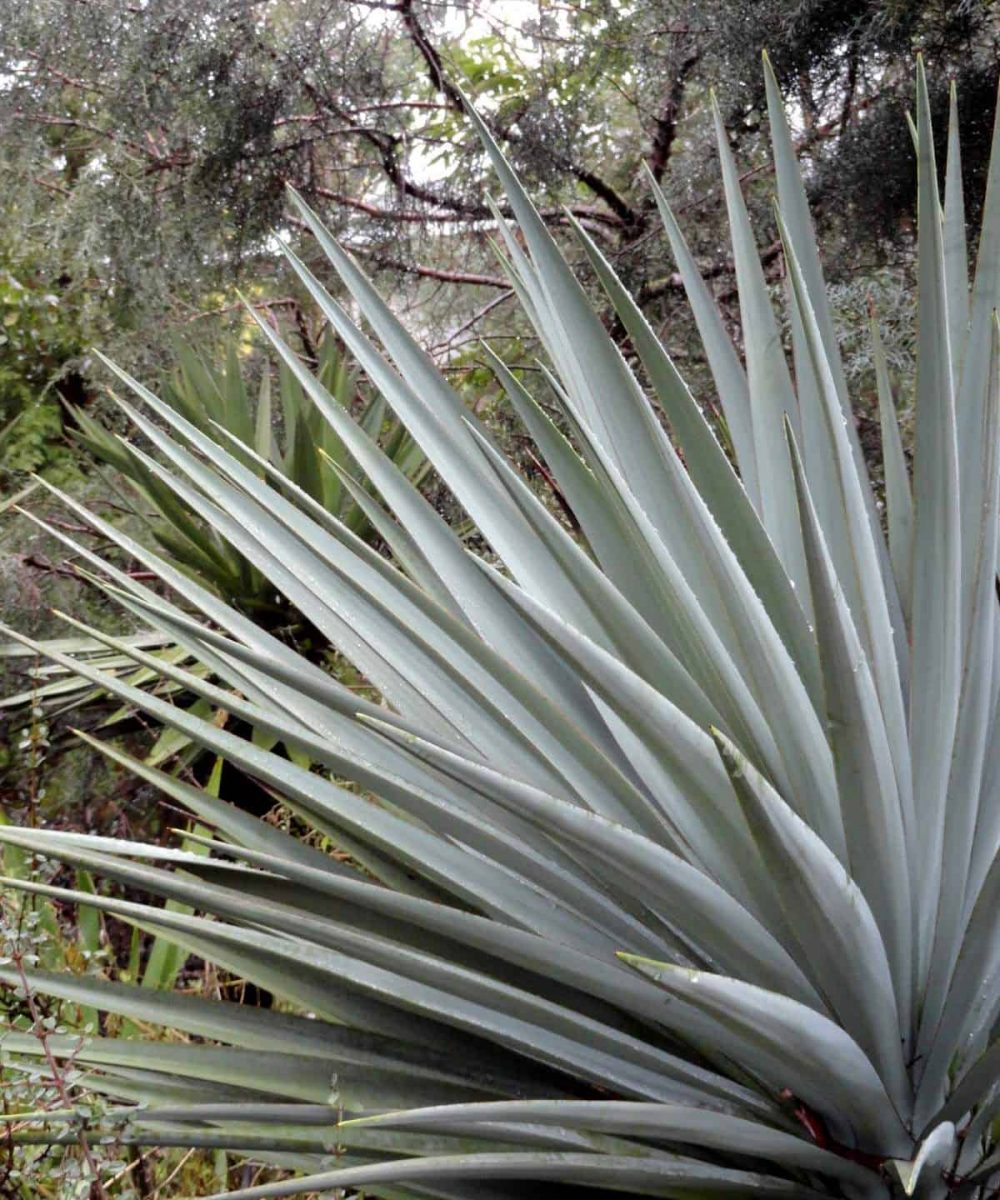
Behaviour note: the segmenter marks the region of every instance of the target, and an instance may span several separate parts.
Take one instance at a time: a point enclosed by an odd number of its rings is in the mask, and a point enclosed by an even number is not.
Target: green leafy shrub
[[[142,1039],[50,1039],[49,1048],[117,1104],[130,1141],[224,1147],[294,1169],[295,1177],[226,1194],[233,1200],[362,1187],[388,1197],[658,1196],[992,1196],[998,1184],[1000,909],[997,597],[1000,125],[970,297],[955,124],[941,208],[923,69],[918,69],[919,273],[915,453],[911,485],[878,348],[888,513],[886,541],[859,452],[802,183],[772,77],[768,90],[791,317],[794,389],[722,123],[716,120],[740,295],[745,362],[736,353],[661,196],[661,210],[700,328],[738,463],[738,478],[673,364],[592,242],[577,231],[655,392],[650,403],[485,130],[480,130],[520,228],[499,224],[511,277],[544,345],[568,439],[498,361],[496,371],[581,526],[576,541],[515,473],[354,264],[302,203],[298,206],[382,348],[359,330],[293,253],[288,257],[325,316],[435,465],[496,556],[477,559],[267,325],[264,334],[395,514],[380,514],[393,565],[299,493],[279,496],[245,462],[129,378],[147,413],[128,411],[167,462],[153,473],[351,657],[383,702],[351,693],[170,563],[76,507],[177,593],[174,603],[104,564],[108,586],[126,607],[181,643],[232,692],[99,633],[97,638],[306,754],[324,769],[306,769],[82,664],[76,670],[245,769],[342,850],[337,857],[141,763],[133,768],[215,831],[208,855],[52,832],[2,830],[3,839],[193,911],[17,879],[13,887],[91,906],[161,935],[282,995],[294,1011],[281,1013],[31,971],[38,991],[199,1035],[212,1044],[175,1046]],[[4,1040],[8,1054],[39,1055],[34,1039],[15,1027]]]
[[[30,473],[45,469],[50,479],[55,475],[64,483],[66,475],[74,473],[74,466],[64,440],[61,410],[56,402],[38,402],[24,407],[0,432],[0,449],[4,471],[14,473]]]
[[[69,382],[80,383],[76,370],[84,351],[83,319],[76,304],[45,288],[35,277],[34,265],[0,242],[0,480],[13,474],[43,470],[57,482],[65,483],[73,471],[72,456],[64,438],[58,391]]]

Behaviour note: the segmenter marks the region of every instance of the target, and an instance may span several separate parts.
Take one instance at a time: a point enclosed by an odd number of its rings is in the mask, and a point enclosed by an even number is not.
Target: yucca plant
[[[651,401],[604,328],[487,131],[479,129],[520,227],[517,236],[497,214],[512,283],[543,344],[564,432],[498,359],[495,371],[581,525],[577,541],[526,485],[310,209],[295,201],[381,347],[364,335],[292,252],[288,258],[324,315],[434,464],[496,556],[477,558],[266,325],[264,335],[374,483],[391,514],[371,509],[399,565],[375,553],[300,490],[273,491],[250,465],[122,374],[146,409],[125,409],[168,464],[147,467],[359,666],[384,703],[358,698],[154,553],[65,500],[174,589],[172,604],[79,547],[124,606],[186,647],[239,697],[106,635],[84,631],[298,748],[326,771],[307,770],[80,664],[79,672],[244,768],[348,854],[337,859],[145,765],[129,765],[213,829],[209,856],[62,833],[0,830],[2,838],[138,891],[189,906],[193,913],[15,879],[10,886],[100,908],[280,993],[290,1011],[270,1012],[25,969],[3,968],[4,982],[198,1035],[206,1044],[49,1037],[45,1049],[109,1102],[106,1134],[137,1144],[221,1146],[296,1170],[294,1177],[229,1193],[230,1200],[355,1188],[386,1197],[500,1198],[599,1195],[994,1195],[1000,1179],[996,1124],[1000,1109],[1000,917],[997,563],[1000,245],[1000,126],[995,139],[975,281],[968,289],[958,138],[953,115],[944,205],[939,202],[926,83],[918,66],[919,354],[912,486],[881,364],[888,541],[855,437],[807,204],[773,76],[767,82],[791,328],[792,380],[720,116],[715,114],[740,298],[745,364],[730,341],[663,196],[656,196],[698,323],[737,461],[737,474],[672,362],[594,244],[576,229],[653,389]],[[27,1060],[43,1052],[28,1030],[11,1030],[5,1049]],[[73,1140],[54,1126],[20,1138]]]
[[[381,538],[367,515],[371,484],[349,457],[341,438],[309,401],[293,372],[282,362],[273,400],[270,374],[264,372],[254,400],[246,380],[246,365],[237,339],[227,341],[221,364],[179,342],[164,394],[167,403],[220,445],[230,448],[245,441],[257,458],[243,458],[264,478],[295,485],[358,536],[378,546]],[[256,566],[177,500],[130,444],[80,409],[73,409],[76,441],[97,461],[110,467],[134,489],[135,497],[122,496],[172,561],[225,600],[318,661],[327,659],[331,646],[307,626]],[[347,410],[409,480],[419,487],[429,471],[429,462],[379,395],[366,395],[350,362],[327,330],[317,349],[316,377],[330,396]],[[17,643],[0,645],[0,657],[18,665],[27,661],[28,687],[0,699],[0,708],[20,717],[37,709],[53,720],[98,703],[104,706],[103,726],[117,726],[133,714],[133,706],[107,705],[107,691],[56,662],[38,665],[38,655]],[[154,686],[159,696],[185,702],[183,688],[91,638],[50,640],[43,646],[85,659],[94,667],[137,686]],[[159,631],[145,629],[134,636],[138,646],[176,663],[191,665],[190,652]],[[188,740],[170,733],[152,749],[157,762],[165,751],[188,760],[196,753]]]
[[[341,438],[309,401],[293,372],[282,363],[273,400],[270,374],[264,371],[254,401],[245,377],[246,366],[235,338],[226,342],[223,365],[179,342],[175,348],[175,365],[163,394],[167,404],[226,449],[243,442],[255,452],[256,459],[242,459],[263,477],[295,485],[362,538],[376,537],[355,492],[367,482],[350,460]],[[77,408],[77,439],[96,459],[110,465],[134,487],[142,501],[140,515],[151,524],[153,534],[171,558],[236,606],[256,615],[259,623],[289,619],[265,575],[206,524],[197,520],[134,451],[134,447]],[[427,474],[428,462],[380,395],[365,396],[359,388],[357,374],[328,330],[319,343],[315,375],[330,397],[356,416],[361,427],[416,485]]]

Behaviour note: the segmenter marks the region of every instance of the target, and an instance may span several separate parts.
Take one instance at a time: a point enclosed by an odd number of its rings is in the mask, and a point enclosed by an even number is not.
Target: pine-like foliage
[[[278,992],[296,1011],[269,1011],[31,971],[31,988],[199,1036],[200,1043],[49,1037],[47,1049],[111,1099],[125,1141],[226,1147],[297,1169],[296,1178],[229,1194],[244,1199],[343,1188],[390,1197],[490,1198],[607,1195],[992,1195],[998,1183],[1000,905],[997,566],[1000,244],[1000,152],[994,152],[974,286],[968,284],[957,131],[952,125],[944,206],[939,200],[923,68],[918,68],[919,352],[912,484],[881,367],[888,541],[858,451],[804,193],[773,79],[768,89],[792,337],[794,386],[721,122],[719,144],[740,295],[745,361],[734,351],[665,202],[661,211],[700,329],[739,470],[735,471],[668,356],[591,240],[577,231],[655,393],[651,404],[487,133],[480,130],[520,229],[500,224],[513,285],[545,348],[562,421],[556,424],[498,360],[495,370],[583,531],[572,537],[517,474],[356,267],[303,204],[300,209],[371,330],[371,341],[290,252],[304,286],[482,533],[496,560],[478,559],[267,326],[262,331],[380,493],[385,509],[359,497],[396,557],[390,564],[286,480],[280,488],[132,380],[145,411],[127,410],[161,457],[142,461],[358,666],[385,702],[360,699],[150,551],[77,506],[78,514],[154,571],[178,598],[173,603],[79,547],[126,608],[189,649],[217,681],[167,666],[130,644],[87,631],[324,766],[320,774],[81,665],[78,670],[244,769],[350,857],[334,856],[142,764],[133,768],[216,831],[207,855],[55,832],[0,830],[0,837],[174,904],[168,908],[36,883],[13,886],[98,907]],[[13,1029],[3,1043],[10,1054],[40,1054],[32,1034]]]

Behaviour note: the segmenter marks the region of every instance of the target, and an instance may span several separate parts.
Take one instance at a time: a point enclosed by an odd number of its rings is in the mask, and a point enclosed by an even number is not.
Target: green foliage
[[[12,269],[2,269],[0,273],[0,394],[3,402],[2,412],[7,419],[24,408],[51,386],[53,374],[68,359],[72,358],[79,350],[73,331],[66,328],[58,296],[51,292],[40,293],[17,278]]]
[[[78,470],[65,441],[61,409],[57,403],[34,403],[27,406],[8,425],[0,442],[2,449],[2,466],[5,471],[13,473],[44,473],[48,478],[61,483],[67,482]]]
[[[245,445],[229,448],[120,371],[145,408],[128,413],[172,468],[157,476],[187,510],[266,576],[358,668],[381,702],[349,689],[152,550],[67,498],[73,511],[157,576],[173,598],[104,563],[108,589],[212,672],[213,680],[73,621],[82,632],[254,727],[252,740],[50,649],[53,660],[171,726],[262,783],[337,854],[105,745],[101,748],[214,831],[193,851],[49,830],[0,829],[0,840],[127,888],[124,898],[44,880],[12,879],[17,892],[83,905],[155,934],[281,995],[294,1011],[280,1013],[32,969],[30,987],[65,1001],[188,1033],[198,1044],[139,1038],[34,1038],[15,1026],[3,1044],[21,1062],[51,1056],[80,1068],[131,1141],[225,1149],[288,1169],[290,1178],[223,1193],[240,1200],[359,1188],[391,1199],[609,1195],[817,1197],[993,1195],[1000,1181],[996,1126],[1000,1077],[1000,742],[997,565],[1000,512],[1000,120],[974,281],[970,291],[957,121],[950,121],[944,201],[939,198],[928,88],[917,70],[918,284],[913,474],[904,459],[877,321],[871,323],[883,438],[887,537],[861,452],[804,189],[773,73],[765,74],[791,335],[789,364],[720,112],[713,110],[742,316],[742,358],[708,293],[665,196],[653,189],[695,316],[738,468],[738,475],[675,365],[598,247],[577,225],[581,246],[628,335],[653,395],[645,394],[485,125],[470,113],[519,226],[500,225],[508,269],[541,343],[566,436],[499,358],[493,367],[580,529],[576,537],[545,507],[305,202],[297,209],[358,307],[366,334],[290,250],[288,261],[338,336],[432,462],[490,549],[476,557],[265,320],[265,338],[382,498],[370,511],[395,559],[390,562],[299,491],[283,495],[259,476]],[[298,759],[273,752],[261,735],[295,749]]]
[[[494,34],[468,39],[453,51],[451,58],[469,84],[477,90],[484,87],[504,102],[519,98],[523,101],[528,93],[529,72],[502,38]]]
[[[65,483],[73,471],[72,458],[65,443],[59,401],[60,384],[68,373],[74,373],[83,352],[78,316],[71,304],[64,304],[54,292],[39,290],[24,261],[13,261],[0,249],[0,472],[10,478],[10,473],[45,472],[49,477]]]

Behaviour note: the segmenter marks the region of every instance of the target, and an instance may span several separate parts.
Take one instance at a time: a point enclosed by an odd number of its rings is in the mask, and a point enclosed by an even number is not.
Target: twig
[[[188,324],[208,317],[217,316],[243,308],[243,301],[238,301],[212,309],[199,311],[185,318],[184,324]],[[294,297],[285,297],[266,301],[252,302],[252,307],[266,310],[285,307],[294,308],[299,306],[299,300]]]
[[[466,332],[491,312],[513,296],[513,288],[508,288],[508,290],[499,294],[480,308],[469,318],[450,333],[448,337],[430,347],[431,353],[449,348],[459,336]]]
[[[496,288],[506,291],[511,287],[509,281],[505,278],[470,272],[463,272],[436,268],[417,263],[411,264],[383,257],[376,252],[364,247],[349,247],[352,253],[377,260],[381,267],[444,282]]]
[[[39,1041],[57,1093],[64,1107],[70,1110],[73,1106],[63,1074],[48,1042],[48,1034],[39,1011],[24,968],[22,950],[17,944],[11,948],[10,958],[20,978],[33,1027],[33,1032]],[[94,1200],[107,1200],[107,1193],[100,1176],[100,1172],[83,1128],[78,1132],[78,1141],[85,1160],[92,1174],[91,1192]]]

